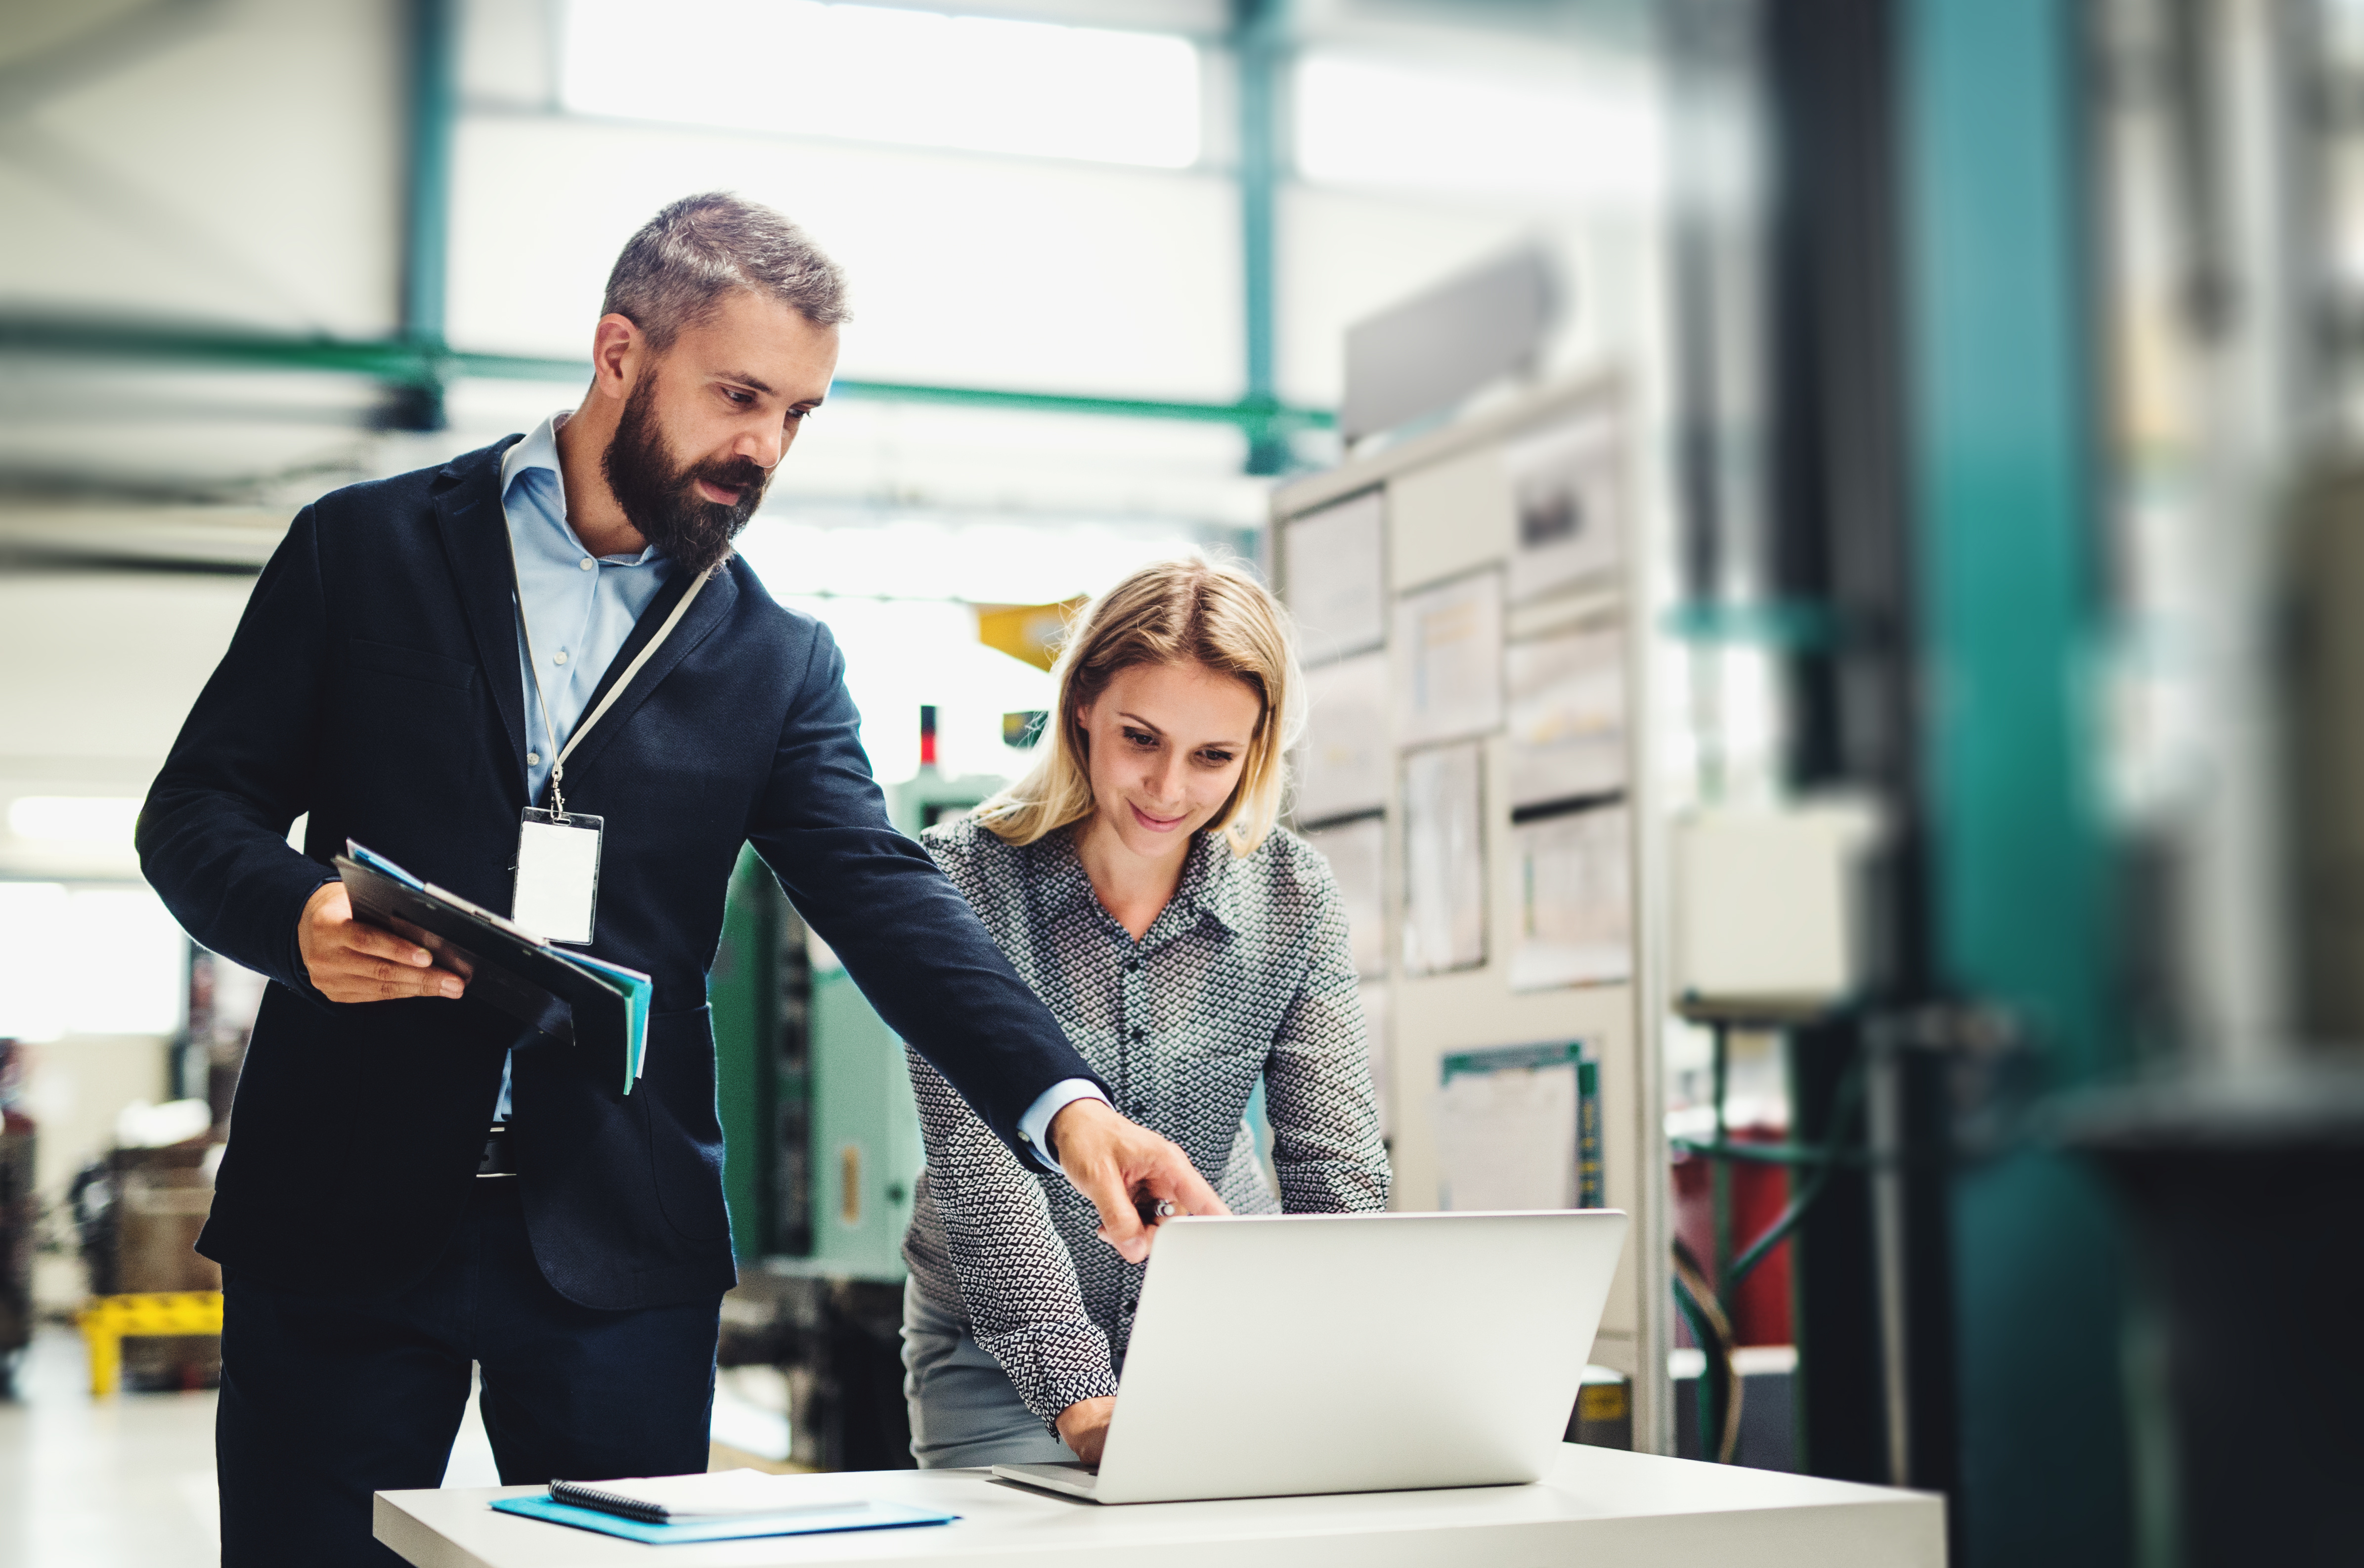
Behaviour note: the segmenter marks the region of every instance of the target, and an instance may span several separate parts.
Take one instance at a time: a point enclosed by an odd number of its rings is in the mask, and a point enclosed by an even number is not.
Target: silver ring
[[[1176,1205],[1169,1200],[1162,1200],[1156,1206],[1155,1218],[1161,1220],[1177,1216],[1181,1212]]]

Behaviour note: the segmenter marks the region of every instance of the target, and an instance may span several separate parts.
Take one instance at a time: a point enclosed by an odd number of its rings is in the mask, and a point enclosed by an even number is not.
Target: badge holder
[[[523,609],[521,577],[517,574],[515,538],[510,542],[519,635],[553,764],[549,783],[552,808],[526,807],[522,812],[511,920],[554,943],[590,944],[595,928],[599,863],[605,817],[566,811],[563,791],[565,761],[681,622],[708,578],[704,573],[695,578],[656,634],[610,686],[605,698],[575,725],[563,748],[558,745]]]
[[[554,810],[528,807],[522,812],[511,918],[520,926],[552,941],[580,945],[591,942],[595,927],[599,862],[604,829],[604,817],[563,811],[562,799],[553,795]]]

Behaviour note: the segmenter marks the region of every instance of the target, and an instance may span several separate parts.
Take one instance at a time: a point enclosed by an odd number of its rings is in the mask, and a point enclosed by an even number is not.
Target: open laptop
[[[1180,1218],[1161,1226],[1147,1271],[1107,1444],[1097,1472],[1077,1464],[994,1464],[994,1476],[1110,1504],[1515,1484],[1537,1480],[1564,1436],[1629,1225],[1622,1211]]]

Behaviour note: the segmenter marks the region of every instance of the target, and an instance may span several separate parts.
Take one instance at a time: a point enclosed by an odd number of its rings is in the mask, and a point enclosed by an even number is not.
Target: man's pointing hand
[[[1098,1235],[1130,1262],[1139,1262],[1149,1257],[1154,1228],[1143,1223],[1140,1205],[1172,1204],[1172,1214],[1224,1216],[1229,1210],[1179,1148],[1163,1137],[1123,1118],[1100,1099],[1086,1098],[1070,1102],[1052,1121],[1049,1139],[1071,1183],[1095,1204],[1102,1221]]]

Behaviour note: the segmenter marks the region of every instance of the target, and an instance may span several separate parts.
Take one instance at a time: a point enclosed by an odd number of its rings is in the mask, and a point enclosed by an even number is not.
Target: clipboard
[[[610,1063],[627,1095],[642,1073],[653,984],[646,973],[565,950],[479,905],[419,879],[350,839],[335,863],[357,918],[417,941],[467,981],[467,995],[511,1017],[552,1042],[575,1046]]]
[[[494,1510],[650,1544],[731,1540],[946,1525],[960,1519],[957,1514],[888,1502],[853,1502],[833,1509],[806,1509],[785,1515],[709,1518],[669,1523],[651,1523],[558,1502],[543,1494],[494,1499],[489,1506]]]

